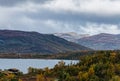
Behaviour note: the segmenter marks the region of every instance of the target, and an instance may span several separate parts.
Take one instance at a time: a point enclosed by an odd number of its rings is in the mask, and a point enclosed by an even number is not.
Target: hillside
[[[116,34],[110,34],[103,33],[96,35],[92,36],[79,39],[77,42],[78,43],[87,47],[97,50],[115,50],[120,49],[120,35],[118,34],[114,35]]]
[[[86,50],[89,49],[85,47],[80,45],[74,44],[76,43],[69,42],[61,38],[57,37],[53,35],[47,34],[42,34],[35,32],[29,32],[21,31],[5,30],[0,30],[0,52],[3,53],[41,53],[41,54],[45,53],[49,54],[47,53],[57,53],[61,52],[74,51],[82,50]]]

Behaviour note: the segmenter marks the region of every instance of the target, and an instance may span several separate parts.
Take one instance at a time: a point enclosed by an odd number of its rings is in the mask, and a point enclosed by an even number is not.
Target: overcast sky
[[[120,32],[120,0],[0,0],[0,29],[22,30],[29,31],[36,31],[42,33],[55,33],[60,32],[58,33],[67,32],[76,32],[82,34],[91,34],[106,33],[119,34]]]

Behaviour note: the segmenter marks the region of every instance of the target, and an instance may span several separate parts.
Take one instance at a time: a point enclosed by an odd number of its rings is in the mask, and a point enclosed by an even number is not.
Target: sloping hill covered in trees
[[[83,50],[87,50],[89,49],[85,47],[80,45],[74,44],[76,43],[69,42],[63,39],[50,34],[42,34],[35,32],[29,32],[21,31],[5,30],[0,30],[0,52],[3,53],[37,53],[46,54],[44,53],[49,54],[62,52],[73,51]]]

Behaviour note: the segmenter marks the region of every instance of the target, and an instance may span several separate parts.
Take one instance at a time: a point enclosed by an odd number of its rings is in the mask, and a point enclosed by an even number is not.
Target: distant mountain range
[[[120,34],[114,35],[116,34],[112,34],[102,33],[100,34],[88,37],[82,38],[78,40],[77,39],[77,43],[78,43],[87,47],[89,47],[96,50],[116,50],[120,49]]]
[[[42,34],[35,32],[29,32],[21,31],[5,30],[0,30],[0,52],[3,53],[33,53],[50,54],[63,52],[74,51],[84,50],[88,50],[90,49],[83,46],[79,45],[75,43],[70,42],[64,39],[58,37],[51,34]]]
[[[77,42],[77,40],[84,37],[88,37],[90,35],[88,34],[78,34],[74,32],[70,32],[66,33],[55,33],[54,35],[59,37],[62,38],[63,38],[69,41],[73,42]]]
[[[120,48],[120,34],[114,35],[116,34],[111,34],[103,33],[96,35],[91,36],[87,34],[83,35],[85,34],[80,35],[75,33],[62,33],[64,34],[60,33],[62,34],[56,34],[56,36],[58,36],[67,40],[70,41],[74,42],[89,48],[96,50],[119,50]]]

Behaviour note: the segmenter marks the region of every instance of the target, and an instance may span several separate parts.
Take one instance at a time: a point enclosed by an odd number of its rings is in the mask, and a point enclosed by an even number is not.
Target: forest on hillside
[[[55,65],[54,68],[51,69],[47,67],[43,69],[38,69],[33,67],[29,67],[28,69],[28,73],[27,74],[23,74],[22,72],[15,70],[9,70],[0,71],[0,81],[120,81],[120,52],[118,51],[98,51],[91,55],[89,55],[81,56],[80,59],[79,63],[75,64],[64,65],[66,64],[62,61]]]
[[[16,59],[20,58],[23,59],[56,59],[69,60],[79,60],[81,56],[89,55],[94,54],[99,51],[95,51],[91,50],[89,51],[85,50],[87,51],[75,51],[62,53],[48,54],[33,53],[0,53],[0,58],[11,58],[9,59],[13,58]]]

